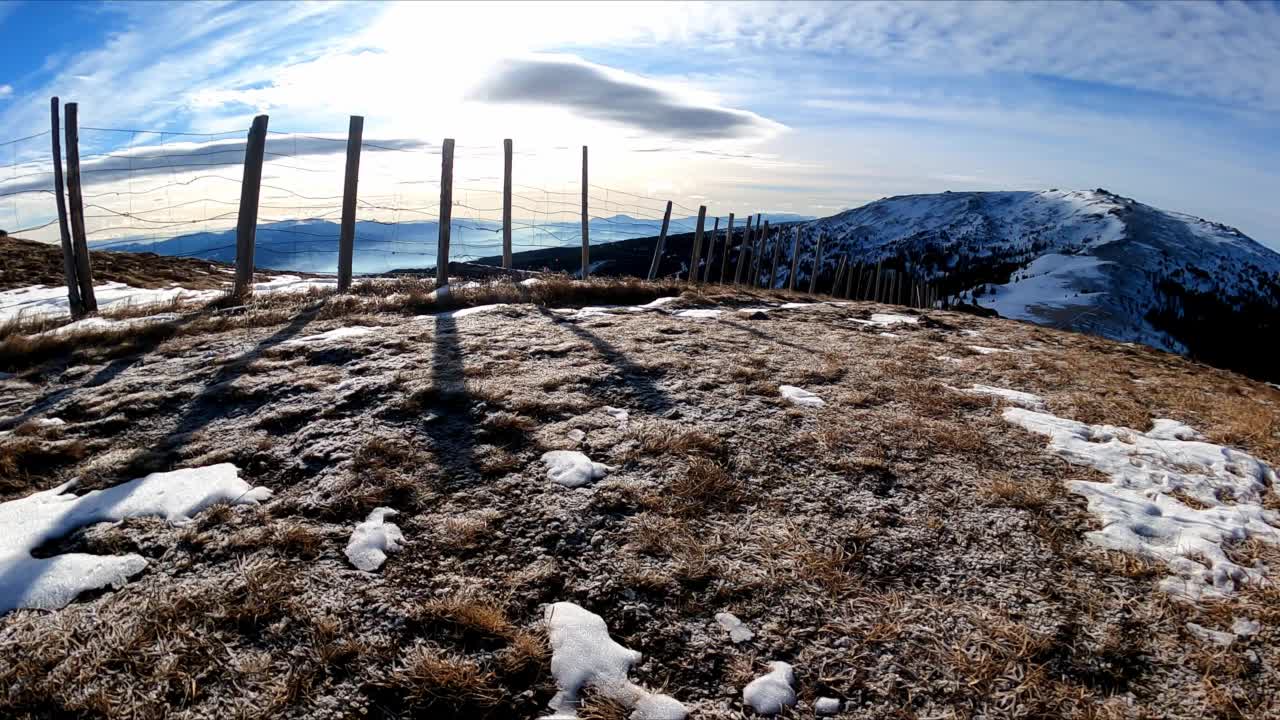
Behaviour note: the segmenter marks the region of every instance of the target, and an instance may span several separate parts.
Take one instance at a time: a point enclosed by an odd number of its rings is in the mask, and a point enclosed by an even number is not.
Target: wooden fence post
[[[748,215],[746,226],[744,230],[744,237],[742,242],[739,247],[739,253],[737,258],[735,276],[735,284],[741,284],[744,277],[744,265],[749,266],[749,262],[744,264],[744,258],[749,249],[752,235],[752,216]]]
[[[655,279],[660,266],[661,260],[665,245],[665,241],[668,231],[673,202],[667,201],[659,237],[656,246],[648,277],[651,281]]]
[[[68,300],[70,313],[73,318],[80,318],[85,314],[80,294],[77,275],[75,253],[69,228],[64,190],[59,115],[60,111],[59,98],[55,95],[51,100],[51,135],[54,182],[54,190],[58,215],[63,261],[64,278],[68,292]]]
[[[363,116],[351,116],[349,121],[343,202],[340,230],[338,262],[338,292],[346,292],[351,286],[352,274],[359,168],[362,140]]]
[[[706,206],[700,206],[699,209],[692,252],[689,271],[686,278],[690,282],[697,282],[699,256],[700,256],[704,235],[704,229],[706,210]]]
[[[511,269],[512,265],[512,175],[513,143],[512,139],[504,139],[504,175],[503,198],[503,269]]]
[[[437,260],[437,288],[445,287],[448,283],[452,203],[452,186],[455,139],[445,138],[442,145],[442,157],[440,189]]]
[[[706,268],[703,277],[703,283],[710,283],[710,275],[713,264],[714,256],[714,250],[716,242],[716,237],[718,233],[719,217],[715,217],[713,227],[710,235],[708,245],[708,250],[705,261]]]
[[[734,220],[735,218],[734,213],[730,212],[728,220],[726,237],[722,254],[722,260],[720,270],[719,280],[720,284],[725,284],[725,276],[727,269],[727,261],[733,240]]]
[[[259,115],[254,118],[247,137],[239,208],[237,220],[237,240],[235,294],[242,297],[252,289],[257,218],[263,162],[268,123],[268,115]]]
[[[581,216],[581,232],[582,240],[581,263],[581,276],[584,281],[589,277],[589,241],[588,178],[588,148],[584,145],[582,149]]]
[[[777,284],[777,273],[781,242],[778,236],[782,233],[775,233],[772,252],[769,288],[774,289]]]
[[[815,251],[815,257],[812,274],[810,279],[809,294],[812,295],[815,291],[817,278],[821,270],[822,262],[822,252],[823,234],[819,230]]]
[[[788,291],[794,291],[796,284],[796,274],[798,270],[798,261],[801,238],[801,232],[799,227],[795,227],[794,232],[793,249],[791,266],[788,281]]]
[[[761,213],[755,214],[755,230],[751,237],[752,256],[749,271],[751,272],[750,281],[751,288],[758,288],[761,283],[760,274],[761,260],[761,242],[760,238],[762,227],[761,218]]]
[[[78,145],[78,103],[66,103],[65,108],[65,127],[68,197],[72,238],[76,263],[76,273],[84,314],[97,312],[96,296],[94,291],[89,253],[85,228]]]

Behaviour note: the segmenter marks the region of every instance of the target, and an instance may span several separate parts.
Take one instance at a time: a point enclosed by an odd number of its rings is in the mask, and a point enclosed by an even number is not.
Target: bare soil
[[[554,692],[541,607],[570,600],[603,616],[616,640],[645,654],[632,678],[691,705],[695,718],[743,718],[741,689],[773,659],[795,665],[801,704],[786,717],[810,717],[820,695],[848,701],[841,718],[1042,717],[1274,717],[1280,702],[1280,596],[1273,585],[1204,607],[1174,603],[1155,589],[1160,569],[1083,542],[1094,521],[1064,483],[1095,476],[1044,452],[1044,440],[1003,422],[1000,402],[953,390],[981,383],[1042,394],[1056,415],[1146,429],[1154,417],[1171,417],[1280,465],[1280,390],[1158,351],[1007,321],[932,310],[890,331],[852,322],[875,311],[916,312],[859,302],[754,313],[733,310],[801,297],[692,288],[673,306],[727,308],[719,319],[682,319],[664,311],[571,318],[551,305],[573,303],[571,293],[547,294],[461,318],[384,298],[305,297],[136,343],[112,337],[11,366],[18,376],[1,382],[0,500],[79,477],[87,490],[160,470],[234,461],[247,481],[276,491],[264,507],[216,507],[183,528],[146,518],[84,529],[47,552],[141,553],[151,565],[124,588],[93,594],[57,612],[16,611],[0,619],[0,715],[16,717],[537,718]],[[342,555],[351,528],[376,506],[395,507],[408,546],[375,574],[356,571]],[[579,449],[614,468],[606,479],[579,490],[551,484],[538,457],[548,449]],[[1261,620],[1263,631],[1223,649],[1194,637],[1186,622],[1227,630],[1236,615]],[[290,340],[351,324],[379,330],[332,345],[290,345]],[[799,409],[780,401],[779,384],[799,385],[826,398],[823,409]],[[736,646],[712,617],[731,611],[756,633]],[[670,290],[632,283],[615,301],[633,303]],[[583,717],[620,717],[601,701]],[[34,428],[39,417],[62,417],[62,428]],[[625,424],[602,411],[604,405],[628,409]],[[1272,547],[1241,547],[1271,563]],[[461,299],[517,298],[511,290]]]

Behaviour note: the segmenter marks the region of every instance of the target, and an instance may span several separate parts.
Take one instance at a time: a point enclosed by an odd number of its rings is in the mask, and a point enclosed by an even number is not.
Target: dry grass
[[[733,508],[745,500],[745,484],[717,461],[701,457],[693,457],[689,461],[686,471],[673,479],[669,487],[671,507],[675,512],[685,514],[699,514],[711,508]]]
[[[47,440],[26,434],[0,440],[0,497],[16,494],[28,494],[33,491],[47,489],[48,480],[60,469],[79,462],[88,455],[89,449],[85,442],[77,439],[69,440]]]
[[[388,679],[388,685],[404,695],[409,704],[424,711],[438,713],[443,712],[452,713],[452,717],[485,716],[502,700],[502,691],[493,672],[482,668],[475,660],[428,645],[416,645],[405,653]]]
[[[413,613],[413,618],[416,622],[445,631],[465,643],[512,640],[516,633],[516,627],[509,619],[506,612],[496,601],[485,597],[463,594],[430,600],[418,606]]]

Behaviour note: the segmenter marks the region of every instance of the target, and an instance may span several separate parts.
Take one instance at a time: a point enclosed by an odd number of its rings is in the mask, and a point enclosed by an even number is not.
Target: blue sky
[[[889,195],[938,191],[1102,187],[1157,206],[1230,224],[1275,249],[1280,243],[1280,6],[1274,3],[788,3],[559,5],[127,3],[8,2],[0,6],[6,45],[0,57],[0,141],[46,130],[49,95],[80,102],[82,126],[194,132],[239,131],[259,112],[270,113],[272,129],[340,136],[351,113],[366,115],[366,138],[436,143],[441,137],[457,137],[468,172],[488,179],[493,146],[511,136],[523,152],[516,178],[541,187],[573,180],[577,145],[592,145],[593,178],[614,188],[708,206],[713,214],[767,210],[823,215]],[[98,151],[153,141],[130,134],[87,133],[83,142]],[[39,215],[40,209],[16,207],[19,221]],[[25,160],[11,147],[8,165]],[[411,171],[388,162],[386,172]]]

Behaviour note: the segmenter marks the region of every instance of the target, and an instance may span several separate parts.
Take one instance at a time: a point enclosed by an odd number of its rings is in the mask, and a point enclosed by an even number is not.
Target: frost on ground
[[[656,309],[567,322],[553,311],[569,282],[549,276],[529,304],[508,288],[492,297],[455,287],[457,303],[512,303],[450,324],[440,315],[418,320],[427,283],[396,285],[415,300],[387,303],[378,295],[275,297],[186,321],[182,333],[105,334],[56,357],[11,355],[0,393],[0,502],[80,479],[81,493],[173,468],[235,463],[247,483],[276,493],[259,507],[210,508],[180,528],[153,516],[83,527],[24,556],[139,557],[148,565],[119,591],[87,592],[59,611],[15,610],[0,617],[0,717],[73,717],[355,717],[535,720],[557,693],[544,607],[563,600],[597,612],[618,643],[645,656],[629,670],[631,681],[677,698],[698,720],[732,720],[753,712],[741,693],[774,659],[794,665],[796,703],[781,716],[813,717],[821,696],[840,700],[840,718],[933,717],[1260,717],[1280,703],[1280,616],[1274,588],[1247,585],[1229,597],[1199,604],[1175,602],[1157,588],[1165,565],[1094,547],[1084,532],[1101,527],[1070,484],[1109,478],[1044,450],[1048,440],[1004,420],[1005,401],[961,390],[977,384],[1039,393],[1054,415],[1088,424],[1147,429],[1150,417],[1177,417],[1218,443],[1280,465],[1280,395],[1267,386],[1162,353],[1020,323],[933,310],[892,326],[892,343],[856,320],[904,310],[868,303],[776,306],[809,297],[704,286]],[[354,568],[345,553],[354,528],[382,506],[409,541],[373,574]],[[544,452],[573,449],[610,468],[606,476],[572,491],[548,480]],[[633,305],[669,292],[600,282],[563,303]],[[584,719],[657,716],[657,698],[627,709],[587,688],[576,711]],[[1222,544],[1230,560],[1243,568],[1278,567],[1280,546],[1250,540]],[[379,328],[329,344],[284,344],[345,324]],[[779,385],[803,388],[827,402],[823,408],[796,407],[781,396]],[[713,617],[730,610],[754,635],[740,644]],[[1187,623],[1235,636],[1230,646],[1199,640]],[[691,307],[724,309],[719,320],[689,320],[672,314]],[[980,357],[965,348],[973,343],[1018,350]],[[1275,510],[1280,499],[1270,488],[1261,505]],[[746,318],[738,308],[775,308]]]
[[[387,553],[399,551],[404,538],[400,529],[396,524],[386,521],[386,518],[399,514],[394,509],[383,507],[373,509],[366,520],[356,526],[345,549],[346,556],[353,566],[363,571],[373,571],[381,567],[387,558]]]
[[[1228,557],[1223,545],[1255,539],[1272,544],[1280,543],[1280,513],[1263,508],[1262,497],[1276,482],[1276,474],[1267,464],[1241,451],[1206,442],[1194,430],[1174,420],[1157,419],[1148,433],[1109,425],[1092,425],[1022,408],[1006,408],[1005,420],[1050,438],[1049,450],[1069,461],[1097,469],[1110,477],[1109,482],[1074,481],[1070,488],[1088,499],[1089,510],[1101,518],[1104,529],[1087,534],[1099,546],[1164,561],[1174,574],[1161,582],[1161,587],[1172,594],[1193,600],[1234,594],[1244,583],[1260,584],[1264,578],[1260,568],[1240,566]]]
[[[634,720],[684,720],[688,710],[672,697],[650,692],[630,681],[628,675],[632,667],[641,661],[641,653],[621,646],[611,638],[603,618],[570,602],[557,602],[547,607],[545,615],[552,654],[551,671],[559,690],[549,703],[552,711],[547,720],[573,720],[577,718],[584,691],[592,692],[634,710],[631,716]]]
[[[899,324],[919,324],[919,317],[890,313],[873,313],[869,319],[853,319],[856,323],[873,326],[888,327]]]
[[[825,405],[825,401],[820,397],[813,393],[798,387],[787,385],[783,385],[778,388],[782,397],[792,404],[803,407],[821,407]]]
[[[751,707],[756,713],[767,715],[779,714],[796,703],[796,695],[793,687],[795,680],[792,666],[785,662],[775,661],[769,663],[770,672],[750,682],[744,689],[742,694],[744,704]]]
[[[252,487],[239,478],[239,470],[232,464],[217,465],[158,473],[80,496],[69,494],[74,482],[0,504],[0,614],[16,608],[58,609],[66,605],[83,591],[111,586],[118,587],[147,566],[147,560],[136,554],[109,557],[75,553],[37,558],[30,553],[45,543],[68,535],[76,529],[102,522],[114,522],[133,517],[158,516],[176,524],[188,521],[190,517],[216,503],[255,504],[272,496],[270,489]]]
[[[541,458],[547,467],[547,477],[554,482],[569,488],[578,488],[603,478],[610,468],[604,464],[591,461],[583,452],[558,450],[544,453]]]

